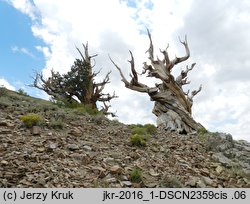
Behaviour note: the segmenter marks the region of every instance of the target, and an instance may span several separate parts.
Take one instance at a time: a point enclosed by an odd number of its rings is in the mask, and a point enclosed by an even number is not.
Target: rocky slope
[[[172,133],[163,132],[159,130],[150,137],[145,147],[139,147],[132,145],[130,139],[131,131],[130,127],[116,121],[111,121],[101,115],[93,116],[74,110],[59,108],[50,102],[21,95],[14,92],[8,91],[0,95],[0,187],[250,187],[250,144],[245,141],[233,141],[231,135],[220,133],[202,133],[190,135],[179,135]],[[21,116],[31,112],[41,115],[44,119],[44,123],[30,128],[25,127],[20,119]],[[141,181],[135,183],[131,177],[131,172],[136,167],[141,173]]]

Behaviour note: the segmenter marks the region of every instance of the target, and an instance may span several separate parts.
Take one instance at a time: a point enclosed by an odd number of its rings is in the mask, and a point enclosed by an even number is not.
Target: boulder
[[[212,134],[208,134],[207,144],[210,150],[217,152],[223,152],[234,147],[234,142],[231,134],[219,133],[216,133]]]
[[[226,156],[225,157],[223,153],[219,152],[218,153],[214,153],[212,156],[213,159],[219,162],[223,165],[227,167],[229,167],[233,166],[233,164],[232,160],[228,159]]]

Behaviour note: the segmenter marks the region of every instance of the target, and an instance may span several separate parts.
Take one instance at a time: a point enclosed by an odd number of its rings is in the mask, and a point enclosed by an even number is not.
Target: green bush
[[[3,109],[8,107],[11,106],[11,102],[8,97],[2,97],[0,101],[0,108]]]
[[[130,140],[132,144],[132,145],[139,146],[146,146],[146,144],[147,138],[145,136],[138,134],[133,134],[130,136]]]
[[[152,135],[156,133],[157,132],[157,128],[152,124],[147,124],[143,125],[139,124],[133,124],[128,126],[130,127],[130,128],[132,132],[132,134],[133,134],[148,135],[146,134]]]
[[[31,127],[37,125],[41,125],[43,121],[42,117],[40,115],[32,113],[30,113],[25,115],[24,115],[20,117],[20,119],[24,124],[27,127]]]
[[[19,94],[24,96],[28,96],[28,94],[24,91],[25,90],[20,88],[18,91]]]
[[[97,110],[99,109],[93,108],[89,105],[85,105],[81,104],[81,105],[74,109],[74,113],[78,114],[79,115],[83,114],[83,115],[87,114],[91,115],[95,115],[102,114]]]
[[[131,130],[132,136],[131,134],[130,140],[133,145],[140,146],[146,146],[146,143],[148,139],[149,139],[151,135],[156,133],[156,127],[154,125],[150,124],[143,125],[139,124],[136,125],[134,124],[130,125],[129,126]]]
[[[96,115],[100,114],[100,113],[97,108],[92,108],[91,105],[83,105],[81,106],[85,106],[84,107],[86,111],[89,115]]]
[[[28,108],[28,112],[33,113],[38,113],[42,112],[47,113],[52,112],[60,110],[59,109],[58,107],[52,104],[42,103],[37,103],[38,104],[37,105],[33,105],[33,104],[37,104],[35,103],[32,103],[30,107]]]
[[[50,99],[52,102],[53,103],[59,107],[62,108],[62,107],[69,108],[76,108],[80,106],[80,104],[78,102],[74,101],[70,101],[66,99],[54,98]]]
[[[94,108],[90,106],[92,105],[87,105],[79,103],[76,101],[69,101],[66,99],[58,99],[52,98],[51,101],[56,105],[61,108],[63,107],[66,108],[74,109],[74,113],[77,114],[81,115],[82,114],[86,114],[86,113],[90,115],[96,115],[100,114],[100,110],[99,112],[97,108]]]
[[[146,124],[145,123],[144,128],[146,128],[146,131],[151,135],[155,134],[157,131],[157,127],[156,127],[152,124]]]
[[[62,120],[61,119],[55,120],[56,119],[52,119],[49,124],[49,128],[50,127],[54,129],[63,129],[64,128],[64,124]]]
[[[121,125],[122,123],[117,119],[113,119],[112,121],[111,119],[111,124],[115,126]]]
[[[197,133],[202,135],[206,133],[208,133],[208,131],[204,128],[199,128],[197,131]]]
[[[128,125],[130,128],[131,129],[138,127],[143,127],[143,125],[139,124],[132,124]]]
[[[8,95],[7,94],[7,89],[5,87],[1,86],[0,89],[0,97]]]
[[[130,178],[131,182],[136,183],[140,183],[142,180],[142,173],[140,169],[136,167],[136,168],[133,169],[130,174]]]
[[[147,129],[143,127],[135,127],[131,129],[132,134],[147,135],[148,133],[147,134]]]

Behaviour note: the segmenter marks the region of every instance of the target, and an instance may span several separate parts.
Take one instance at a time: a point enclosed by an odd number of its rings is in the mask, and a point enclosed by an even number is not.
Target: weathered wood
[[[87,42],[86,45],[82,43],[84,51],[83,52],[78,48],[76,48],[80,55],[82,59],[76,59],[69,72],[62,75],[58,72],[51,70],[51,76],[46,79],[42,73],[36,73],[33,84],[29,86],[35,87],[39,89],[44,91],[54,99],[63,101],[66,100],[71,103],[71,102],[80,103],[88,106],[93,108],[97,108],[97,102],[103,102],[103,107],[100,111],[106,114],[114,116],[114,114],[108,111],[110,105],[105,104],[115,97],[117,97],[114,92],[111,96],[111,94],[104,94],[103,91],[106,84],[111,82],[109,76],[111,71],[107,73],[105,77],[101,82],[97,83],[94,80],[95,76],[100,72],[95,73],[93,70],[92,60],[91,59],[97,56],[96,54],[91,56],[89,55],[88,44]]]
[[[174,66],[178,64],[187,60],[190,56],[190,51],[188,45],[186,35],[184,41],[179,40],[183,45],[185,49],[186,54],[182,57],[176,57],[172,60],[170,60],[167,50],[169,46],[169,44],[165,50],[160,50],[163,55],[163,60],[159,59],[155,60],[154,55],[154,48],[152,38],[149,30],[147,30],[150,43],[149,48],[146,52],[149,56],[150,64],[143,62],[143,70],[142,74],[147,74],[147,77],[153,77],[161,80],[161,84],[156,84],[155,87],[149,87],[144,84],[139,82],[138,76],[134,64],[134,58],[132,53],[130,50],[131,59],[129,62],[131,66],[131,70],[132,74],[130,74],[131,80],[130,82],[126,79],[119,66],[110,58],[111,61],[115,66],[117,68],[126,87],[132,90],[140,92],[147,93],[150,97],[152,101],[156,101],[152,112],[158,117],[157,124],[159,127],[169,131],[175,131],[181,133],[189,133],[194,131],[203,126],[198,123],[192,118],[191,114],[191,110],[193,103],[193,97],[202,90],[202,86],[197,90],[191,92],[191,96],[190,94],[183,91],[182,86],[190,83],[187,78],[188,72],[194,68],[195,64],[194,62],[189,69],[187,65],[186,70],[182,70],[179,76],[175,79],[171,72]]]

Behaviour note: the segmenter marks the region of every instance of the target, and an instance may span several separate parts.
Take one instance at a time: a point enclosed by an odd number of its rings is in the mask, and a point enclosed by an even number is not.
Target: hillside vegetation
[[[231,135],[222,133],[209,133],[205,129],[201,129],[195,134],[182,135],[158,130],[152,125],[125,125],[116,120],[110,120],[97,111],[93,111],[87,107],[66,108],[41,99],[32,98],[22,93],[17,93],[0,87],[0,187],[250,187],[250,144],[245,141],[234,141]]]

